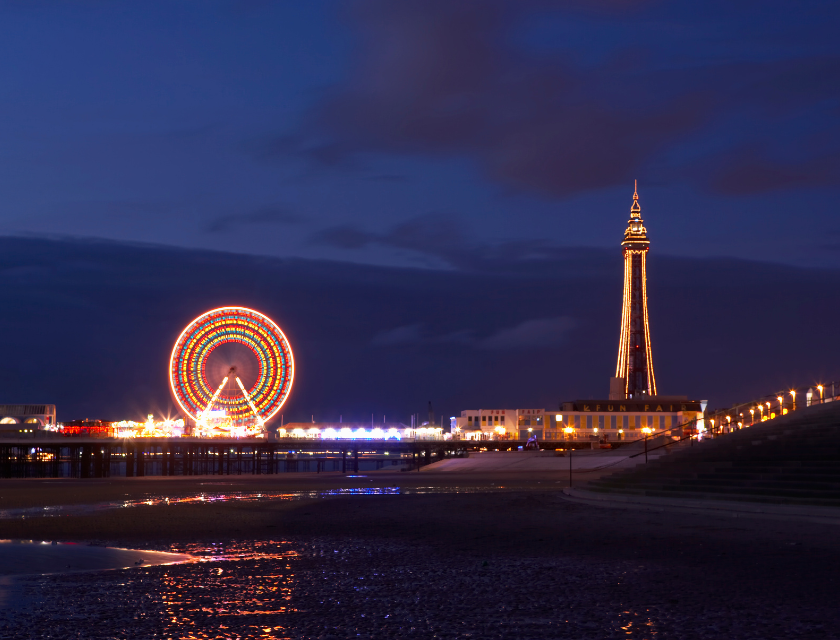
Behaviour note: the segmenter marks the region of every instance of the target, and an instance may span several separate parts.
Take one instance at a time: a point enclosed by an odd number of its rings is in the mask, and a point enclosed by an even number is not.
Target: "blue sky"
[[[422,411],[430,398],[448,414],[472,406],[535,406],[605,393],[617,350],[622,239],[636,178],[651,245],[650,280],[653,357],[662,391],[710,399],[712,405],[840,375],[829,366],[840,354],[840,339],[826,322],[839,313],[833,295],[840,270],[840,42],[835,35],[840,9],[837,2],[663,2],[632,0],[497,0],[89,2],[9,2],[0,4],[0,264],[10,318],[0,346],[22,364],[2,375],[8,401],[58,401],[63,417],[131,417],[171,402],[163,376],[167,351],[182,328],[209,305],[248,304],[271,314],[302,348],[300,378],[288,409],[304,418],[319,410],[344,415]],[[529,373],[503,385],[524,361]]]
[[[836,2],[723,2],[412,2],[5,3],[0,10],[0,108],[0,233],[100,238],[269,255],[447,268],[439,243],[490,249],[512,241],[558,246],[614,247],[622,232],[636,178],[654,251],[675,255],[732,256],[802,265],[840,267],[840,225],[835,218],[839,169],[840,51],[832,30],[839,16]],[[414,243],[394,239],[407,224],[416,235]]]

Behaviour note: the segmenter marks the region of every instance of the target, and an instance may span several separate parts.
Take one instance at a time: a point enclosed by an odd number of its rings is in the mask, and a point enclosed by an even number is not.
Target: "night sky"
[[[2,303],[0,402],[56,402],[60,418],[131,418],[173,410],[165,374],[171,345],[189,320],[212,306],[241,303],[263,311],[279,323],[292,342],[299,368],[284,419],[407,419],[431,400],[439,416],[470,408],[554,407],[563,399],[605,397],[617,354],[623,268],[620,247],[637,178],[643,216],[652,245],[648,271],[653,356],[659,392],[703,398],[715,407],[794,385],[840,378],[840,218],[840,38],[840,3],[832,2],[637,2],[632,0],[321,2],[34,2],[0,3],[0,299]]]

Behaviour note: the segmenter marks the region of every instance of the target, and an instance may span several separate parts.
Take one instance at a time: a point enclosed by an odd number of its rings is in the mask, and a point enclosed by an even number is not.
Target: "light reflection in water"
[[[412,543],[380,540],[351,540],[328,537],[305,540],[258,540],[166,545],[166,550],[190,554],[196,561],[178,565],[135,568],[126,571],[80,573],[28,578],[26,604],[16,609],[0,609],[0,637],[82,638],[114,638],[268,639],[340,637],[442,637],[465,640],[480,638],[543,638],[574,637],[652,640],[658,637],[691,637],[662,618],[654,607],[626,602],[619,608],[604,602],[644,592],[651,574],[622,561],[592,562],[592,558],[531,558],[498,556],[482,563],[483,555],[438,553]],[[616,584],[624,585],[619,591],[609,591]],[[744,637],[749,634],[730,634],[726,637]]]
[[[277,493],[255,492],[203,493],[194,495],[177,497],[159,496],[150,496],[136,500],[114,501],[89,504],[60,505],[0,510],[0,520],[25,518],[87,515],[96,512],[122,508],[198,503],[210,503],[223,501],[301,500],[353,495],[398,495],[421,494],[466,493],[479,493],[504,490],[504,487],[489,486],[479,487],[414,487],[410,488],[388,487],[341,488],[325,490],[296,491]]]
[[[158,578],[149,582],[150,594],[166,626],[161,636],[193,639],[226,638],[255,638],[274,639],[289,638],[283,617],[296,610],[290,603],[295,582],[295,574],[291,563],[299,554],[289,543],[266,540],[214,545],[189,544],[177,546],[184,552],[192,555],[198,560],[188,567],[164,568]],[[234,561],[236,566],[227,565],[226,561]]]

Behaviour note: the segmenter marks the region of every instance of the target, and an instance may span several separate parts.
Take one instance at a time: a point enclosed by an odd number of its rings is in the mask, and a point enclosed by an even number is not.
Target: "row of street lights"
[[[759,414],[759,421],[762,422],[768,419],[776,418],[776,414],[772,412],[772,408],[771,401],[759,401],[753,406],[749,408],[750,418],[750,425],[754,424],[756,410]],[[788,410],[785,406],[785,395],[781,394],[775,398],[778,403],[779,416],[788,414]],[[718,429],[725,426],[730,430],[732,427],[732,415],[725,415],[726,424],[724,426],[722,418],[717,425]],[[797,391],[792,388],[788,393],[791,398],[791,411],[796,410],[796,403]],[[819,383],[816,387],[819,393],[821,405],[825,400],[825,386]],[[736,423],[737,428],[741,428],[745,425],[744,412],[738,412],[739,419]],[[711,418],[710,423],[713,433],[716,425],[716,420]],[[807,393],[808,404],[811,404],[812,388]],[[767,413],[765,417],[765,410]]]

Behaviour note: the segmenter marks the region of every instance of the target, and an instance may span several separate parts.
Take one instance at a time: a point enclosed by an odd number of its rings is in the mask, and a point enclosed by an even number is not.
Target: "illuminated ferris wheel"
[[[169,368],[170,385],[176,400],[185,413],[196,422],[196,435],[246,435],[261,431],[266,423],[279,411],[288,397],[294,379],[294,363],[292,351],[286,336],[270,318],[254,310],[242,307],[223,307],[206,312],[191,322],[180,335],[172,351]]]

